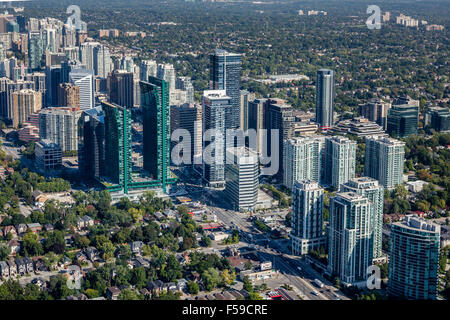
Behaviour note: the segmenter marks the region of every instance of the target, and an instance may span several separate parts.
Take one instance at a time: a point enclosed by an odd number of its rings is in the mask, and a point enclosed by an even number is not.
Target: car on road
[[[316,296],[320,295],[319,294],[318,292],[314,290],[315,291],[311,291],[312,294]]]
[[[302,271],[302,268],[301,267],[297,267],[298,270],[301,271]]]

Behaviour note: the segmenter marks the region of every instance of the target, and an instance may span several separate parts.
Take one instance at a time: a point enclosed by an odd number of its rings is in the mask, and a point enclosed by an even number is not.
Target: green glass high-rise
[[[413,105],[403,104],[405,105],[393,105],[391,109],[388,111],[387,122],[387,131],[390,135],[394,135],[398,137],[405,137],[412,134],[417,134],[418,128],[419,106]]]
[[[109,102],[102,102],[102,107],[104,114],[105,138],[105,157],[104,174],[108,184],[116,185],[109,190],[111,191],[118,191],[123,189],[124,193],[128,193],[129,186],[132,182],[132,151],[131,112],[125,108]]]
[[[144,145],[143,149],[144,157],[144,169],[149,173],[152,180],[158,181],[165,193],[167,184],[175,182],[170,175],[170,115],[169,92],[169,86],[167,82],[158,78],[150,76],[148,82],[140,81],[141,95],[141,104],[143,119],[143,137]]]

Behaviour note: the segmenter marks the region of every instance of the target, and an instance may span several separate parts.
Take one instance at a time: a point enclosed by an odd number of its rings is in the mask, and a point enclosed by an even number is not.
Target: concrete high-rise
[[[390,236],[390,252],[389,271],[388,294],[392,296],[414,300],[437,299],[438,285],[438,273],[440,242],[440,226],[413,215],[407,215],[403,222],[397,222],[392,224]]]
[[[82,111],[78,108],[56,107],[58,108],[47,108],[40,111],[39,116],[39,134],[41,140],[45,139],[53,142],[59,145],[62,151],[62,152],[71,151],[78,151],[78,122],[81,116]]]
[[[257,205],[259,185],[259,166],[258,155],[253,151],[245,147],[236,147],[227,149],[225,169],[226,183],[225,194],[231,205],[232,209],[240,211],[244,211],[255,210]]]
[[[140,80],[143,81],[148,81],[149,76],[156,77],[157,75],[157,65],[156,61],[150,60],[145,60],[141,62],[140,67]]]
[[[327,137],[325,141],[324,168],[324,184],[339,190],[340,186],[349,180],[355,177],[356,149],[356,142],[341,136],[335,136],[331,137]]]
[[[318,183],[308,180],[296,181],[292,191],[293,196],[292,207],[292,228],[290,236],[292,247],[292,254],[297,255],[302,255],[307,254],[312,250],[318,250],[321,246],[326,244],[326,240],[324,236],[323,221],[323,213],[324,189],[320,188]]]
[[[103,45],[99,45],[94,47],[93,52],[94,66],[93,64],[95,75],[96,75],[100,77],[105,78],[112,72],[112,61],[110,57],[109,49],[105,46]]]
[[[230,53],[221,49],[216,49],[214,53],[210,55],[210,90],[225,90],[227,96],[231,97],[231,107],[227,113],[227,117],[230,117],[230,124],[231,128],[236,129],[240,127],[240,93],[241,71],[241,54]]]
[[[352,192],[365,197],[372,203],[373,207],[371,222],[373,249],[373,259],[375,260],[382,258],[382,238],[383,216],[384,192],[384,188],[379,184],[377,180],[367,177],[360,177],[351,179],[346,183],[341,186],[341,192]]]
[[[357,284],[366,281],[368,276],[367,272],[367,268],[372,265],[372,248],[371,221],[373,206],[366,197],[350,192],[340,193],[330,199],[329,249],[328,258],[328,270],[332,275],[336,276],[343,282],[349,284]]]
[[[360,115],[369,120],[378,124],[385,130],[387,129],[387,117],[388,111],[391,107],[391,103],[384,102],[378,99],[374,99],[364,104],[359,105],[358,110]]]
[[[11,115],[12,125],[14,128],[18,128],[20,124],[27,122],[30,116],[38,111],[42,109],[42,95],[38,92],[31,89],[24,89],[22,90],[13,92],[11,98]]]
[[[241,90],[240,93],[240,129],[244,131],[245,132],[248,130],[249,126],[249,102],[255,100],[255,94],[250,92],[246,90]]]
[[[58,106],[63,107],[67,107],[80,108],[80,89],[78,86],[68,83],[64,83],[59,85],[58,90]]]
[[[405,143],[396,139],[380,136],[366,137],[365,158],[365,175],[379,181],[381,185],[388,189],[393,189],[395,186],[403,183],[403,176],[405,156]]]
[[[334,82],[334,71],[327,69],[321,69],[317,72],[316,91],[316,123],[318,123],[319,127],[323,129],[327,129],[332,127],[334,123],[334,99],[335,95]]]
[[[312,136],[310,137],[297,137],[286,141],[284,147],[284,174],[283,183],[288,189],[292,190],[296,181],[309,180],[315,182],[322,183],[323,167],[323,160],[325,145],[325,136]]]
[[[190,104],[194,103],[194,88],[190,77],[177,77],[176,82],[176,89],[183,90],[181,91],[186,91],[186,103]]]
[[[168,88],[168,90],[175,90],[176,84],[176,73],[173,65],[171,64],[158,64],[157,69],[157,78],[161,79],[167,82]]]
[[[134,105],[134,90],[133,73],[122,70],[114,70],[108,78],[109,86],[108,84],[109,90],[110,101],[118,105],[128,108],[132,108]]]

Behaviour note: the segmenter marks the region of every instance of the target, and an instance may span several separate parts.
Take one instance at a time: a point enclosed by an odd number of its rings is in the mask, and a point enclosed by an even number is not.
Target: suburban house
[[[99,251],[94,247],[90,246],[85,250],[85,254],[90,261],[93,262],[99,259]]]
[[[17,234],[21,236],[25,233],[27,229],[27,225],[25,224],[19,224],[15,226]]]
[[[107,297],[111,300],[117,300],[120,293],[121,292],[119,288],[117,287],[111,287],[107,289],[106,293]]]
[[[5,244],[10,248],[11,254],[15,254],[19,253],[21,247],[19,241],[15,240],[11,240]]]
[[[130,247],[132,252],[136,254],[136,253],[140,253],[144,244],[142,241],[134,241],[130,243]]]
[[[9,273],[10,277],[14,277],[17,273],[17,267],[15,262],[11,260],[6,262],[8,264],[9,268]]]
[[[32,232],[37,234],[38,233],[42,231],[42,226],[38,223],[31,223],[27,225],[28,229],[30,229]]]
[[[8,278],[9,276],[9,268],[8,264],[4,261],[0,261],[0,277],[3,278]]]
[[[22,259],[25,264],[26,268],[26,272],[29,273],[34,272],[34,270],[33,261],[28,257],[26,257]]]
[[[79,230],[85,229],[89,228],[89,227],[94,225],[94,220],[90,217],[86,215],[84,215],[84,216],[78,219],[77,222],[77,226]]]
[[[36,191],[33,191],[32,196],[35,206],[39,208],[43,207],[48,198],[47,197],[45,194],[38,190],[34,190]]]
[[[3,237],[5,237],[10,233],[13,238],[16,238],[17,236],[17,232],[15,227],[13,226],[6,226],[2,228]]]
[[[27,272],[26,266],[26,262],[21,258],[16,258],[15,261],[17,269],[17,273],[22,276],[26,274]]]
[[[152,295],[159,295],[161,291],[162,291],[164,287],[164,283],[160,280],[156,280],[154,281],[148,282],[146,288],[150,291]]]

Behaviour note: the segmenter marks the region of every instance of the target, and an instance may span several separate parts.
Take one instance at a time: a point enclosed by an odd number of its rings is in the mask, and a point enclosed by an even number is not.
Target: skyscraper
[[[78,150],[78,122],[81,116],[82,111],[78,108],[73,108],[59,107],[57,108],[47,108],[40,111],[39,116],[39,134],[41,140],[45,139],[53,142],[59,145],[62,151],[62,152]]]
[[[433,299],[437,299],[438,283],[438,273],[440,242],[440,226],[413,215],[407,215],[403,222],[397,222],[392,224],[391,232],[388,293],[389,295],[414,300]]]
[[[227,112],[232,106],[232,102],[231,97],[228,97],[225,90],[210,90],[204,92],[203,99],[203,135],[209,137],[204,139],[203,144],[204,153],[206,151],[210,151],[210,156],[204,155],[203,160],[203,178],[210,186],[222,186],[225,182],[225,141],[227,125]]]
[[[149,173],[151,178],[158,181],[162,187],[163,191],[166,192],[166,186],[171,177],[170,172],[170,108],[168,83],[166,81],[150,76],[148,82],[140,81],[141,93],[141,104],[143,116],[143,126],[144,134],[143,138],[144,144],[144,169]]]
[[[405,156],[405,143],[395,139],[381,136],[366,137],[365,158],[365,175],[378,180],[385,188],[390,189],[395,188],[396,185],[403,183],[403,176]]]
[[[193,164],[195,159],[201,158],[202,154],[202,109],[201,105],[191,104],[184,104],[180,106],[170,106],[171,114],[170,118],[171,124],[171,134],[178,129],[183,129],[190,133],[190,141],[188,140],[180,142],[183,146],[183,150],[190,150],[189,156],[191,164]],[[179,143],[172,142],[172,151],[174,146]]]
[[[29,116],[38,111],[42,109],[42,97],[40,93],[35,91],[31,89],[21,89],[23,90],[12,92],[12,101],[11,116],[12,124],[14,128],[18,128],[20,123],[22,124],[28,121]]]
[[[292,189],[296,181],[309,180],[316,182],[322,182],[323,168],[323,159],[325,143],[325,137],[319,136],[314,136],[310,137],[304,137],[294,138],[286,141],[284,146],[285,150],[284,165],[284,173],[283,184],[292,191]]]
[[[186,103],[190,104],[195,102],[194,101],[194,88],[192,84],[191,79],[190,77],[177,77],[176,80],[176,89],[186,91]]]
[[[134,105],[134,92],[133,88],[134,86],[133,77],[133,73],[122,70],[114,70],[108,78],[109,84],[109,91],[110,101],[118,105],[128,108],[132,108]]]
[[[72,70],[69,74],[69,81],[80,88],[80,108],[83,110],[90,109],[94,107],[95,103],[94,78],[93,71],[80,68]]]
[[[257,153],[261,155],[264,142],[263,137],[263,131],[265,128],[265,117],[264,110],[267,99],[257,99],[248,102],[248,128],[256,131],[256,146],[249,145],[250,148],[254,148]]]
[[[80,45],[80,58],[81,62],[86,68],[86,69],[94,72],[95,68],[95,51],[98,46],[100,46],[100,43],[96,42],[85,42]]]
[[[161,79],[166,81],[168,86],[168,90],[175,90],[176,80],[176,75],[175,70],[172,64],[158,64],[157,69],[157,78]]]
[[[313,249],[318,250],[321,245],[325,245],[325,241],[323,225],[323,200],[324,190],[320,188],[317,182],[306,180],[301,181],[296,181],[293,187],[292,218],[292,228],[290,236],[292,247],[292,254],[297,255],[303,255],[308,253]]]
[[[242,211],[255,210],[257,205],[259,185],[259,166],[258,155],[253,151],[245,147],[237,147],[227,149],[227,155],[225,167],[226,185],[225,190],[225,194],[231,205],[234,210]]]
[[[105,154],[104,175],[108,183],[117,185],[119,190],[124,190],[124,193],[128,193],[128,188],[132,180],[132,155],[131,111],[120,106],[107,102],[102,102],[102,107],[104,115],[105,141]]]
[[[346,183],[341,186],[342,192],[351,192],[366,197],[372,203],[373,207],[371,222],[370,224],[372,229],[373,245],[373,259],[375,260],[382,257],[382,237],[383,215],[384,192],[384,188],[374,179],[366,177],[359,177],[351,179]]]
[[[231,107],[227,113],[227,117],[230,117],[230,128],[236,129],[239,128],[240,122],[240,89],[241,67],[241,54],[230,53],[224,50],[216,49],[214,53],[210,57],[210,90],[225,90],[227,96],[231,97]]]
[[[382,101],[378,99],[373,99],[367,103],[359,105],[359,114],[369,120],[376,123],[381,126],[385,131],[387,127],[387,117],[388,111],[391,107],[391,104]]]
[[[64,83],[59,85],[58,90],[58,106],[63,107],[70,107],[79,108],[80,106],[80,89],[78,86],[68,83]]]
[[[285,162],[284,147],[284,142],[295,136],[295,129],[294,125],[295,121],[295,117],[291,106],[285,103],[285,101],[280,99],[267,99],[265,107],[265,127],[267,130],[267,153],[273,157],[277,153],[279,157],[279,169],[276,175],[280,180],[283,179],[284,174],[284,170],[283,166]],[[277,131],[278,133],[278,145],[272,145],[272,135],[276,136]]]
[[[83,111],[78,124],[78,159],[80,176],[84,179],[91,179],[100,181],[102,176],[104,176],[105,162],[105,132],[104,117],[102,107],[97,107]]]
[[[246,90],[241,90],[240,93],[240,129],[244,131],[245,132],[247,131],[249,127],[248,123],[249,119],[249,103],[250,101],[254,101],[255,97],[255,94],[250,92]]]
[[[372,205],[367,198],[357,194],[349,192],[345,193],[339,193],[330,200],[329,250],[328,259],[328,271],[345,283],[351,284],[355,284],[367,280],[367,268],[372,265],[372,255],[371,227]]]
[[[327,137],[325,141],[324,181],[325,185],[338,189],[339,189],[342,184],[355,177],[356,147],[356,142],[350,140],[350,139],[340,136],[335,136],[331,137]]]
[[[45,68],[46,82],[46,106],[53,107],[58,105],[58,91],[59,85],[63,82],[62,79],[63,78],[61,65],[50,66]]]
[[[321,129],[327,129],[334,125],[334,121],[334,99],[335,95],[334,82],[334,71],[327,69],[321,69],[317,72],[316,93],[316,121]]]
[[[157,65],[156,61],[150,60],[145,60],[141,62],[140,67],[140,80],[143,81],[148,81],[149,76],[156,77],[157,75]]]
[[[42,65],[41,61],[44,53],[44,50],[42,38],[40,33],[38,32],[30,32],[28,36],[28,65],[29,69],[33,71],[38,70],[40,69]]]
[[[100,77],[106,78],[112,70],[112,61],[110,57],[109,49],[106,46],[102,45],[97,45],[99,46],[95,46],[93,50],[94,58],[93,56],[94,62],[94,69],[95,75],[99,76]]]

